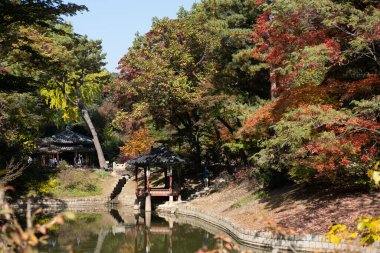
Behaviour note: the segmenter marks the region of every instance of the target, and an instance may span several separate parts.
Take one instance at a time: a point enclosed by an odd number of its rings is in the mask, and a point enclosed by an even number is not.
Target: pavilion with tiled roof
[[[93,166],[97,162],[96,157],[96,152],[93,141],[90,137],[80,134],[70,130],[69,128],[64,131],[56,134],[46,138],[41,139],[39,146],[36,153],[38,154],[40,161],[42,165],[51,165],[52,159],[55,161],[66,161],[68,164],[76,166]]]
[[[180,200],[181,186],[181,166],[186,163],[186,160],[180,156],[175,154],[163,146],[152,148],[150,152],[129,161],[126,163],[135,167],[135,188],[137,200],[140,201],[145,198],[145,211],[151,211],[151,197],[169,197],[169,201],[172,202],[176,198]],[[151,182],[151,173],[160,173],[163,169],[165,186],[156,188],[152,187]],[[144,171],[143,182],[139,188],[139,168],[143,168]],[[176,176],[177,182],[175,183],[176,187],[174,187],[173,176]]]

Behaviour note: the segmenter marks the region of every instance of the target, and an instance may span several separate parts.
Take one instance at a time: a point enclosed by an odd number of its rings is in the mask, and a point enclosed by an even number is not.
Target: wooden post
[[[173,202],[173,197],[172,182],[173,174],[172,167],[169,167],[169,201],[170,203]]]
[[[151,228],[151,216],[152,216],[151,212],[145,212],[145,225],[148,229]]]
[[[139,167],[135,166],[135,190],[136,196],[138,192],[137,193],[138,189],[138,168]]]
[[[146,178],[147,192],[150,193],[150,170],[149,166],[147,166],[146,171]]]
[[[181,167],[180,165],[177,169],[178,186],[179,195],[178,196],[177,201],[181,202],[181,196],[182,182],[182,178]]]
[[[167,169],[168,171],[167,166],[164,171],[164,179],[165,177],[164,181],[165,185],[164,188],[167,188],[168,186],[168,173]]]
[[[147,188],[147,169],[145,165],[144,170],[144,190],[148,189]]]
[[[151,212],[152,210],[151,202],[150,185],[150,173],[149,166],[146,166],[146,183],[147,187],[146,189],[145,206],[145,212]]]
[[[135,196],[136,196],[134,204],[134,208],[135,210],[139,210],[140,209],[140,205],[138,193],[138,166],[135,166]]]

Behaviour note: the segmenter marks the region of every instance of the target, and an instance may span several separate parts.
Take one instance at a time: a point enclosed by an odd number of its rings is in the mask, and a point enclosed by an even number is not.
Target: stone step
[[[123,176],[124,177],[121,177],[118,181],[111,194],[110,195],[110,199],[111,201],[115,200],[120,193],[121,193],[124,186],[127,182],[128,181],[127,177]]]

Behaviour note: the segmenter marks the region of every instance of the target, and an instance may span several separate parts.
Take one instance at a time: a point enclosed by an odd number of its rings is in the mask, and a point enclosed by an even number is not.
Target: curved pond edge
[[[161,205],[155,210],[158,214],[169,215],[178,215],[187,216],[210,224],[218,228],[225,233],[230,236],[241,245],[271,249],[284,250],[294,252],[334,252],[338,251],[351,252],[360,252],[373,253],[380,252],[380,244],[376,243],[369,247],[362,247],[357,245],[345,243],[337,244],[329,243],[323,235],[318,235],[304,234],[306,235],[289,234],[285,235],[246,229],[242,228],[221,216],[207,213],[197,208],[182,203],[169,205],[167,204]]]

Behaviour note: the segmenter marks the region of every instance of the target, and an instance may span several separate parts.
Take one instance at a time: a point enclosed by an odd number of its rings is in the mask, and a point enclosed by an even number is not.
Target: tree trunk
[[[273,66],[270,66],[270,81],[271,85],[270,90],[271,98],[272,100],[276,98],[277,94],[275,93],[277,93],[276,88],[277,90],[277,84],[275,80],[273,79],[275,79],[274,74],[274,70]]]
[[[194,149],[194,166],[195,170],[202,171],[201,162],[201,148],[198,135],[200,133],[196,133],[196,136],[193,136],[193,142],[192,144]]]
[[[104,241],[107,235],[107,231],[101,230],[99,231],[101,232],[99,232],[96,246],[94,250],[94,253],[100,253],[102,249]]]
[[[87,110],[86,109],[82,109],[83,117],[90,130],[93,137],[93,139],[94,143],[98,158],[100,168],[105,168],[106,164],[104,156],[97,133],[90,117]]]

